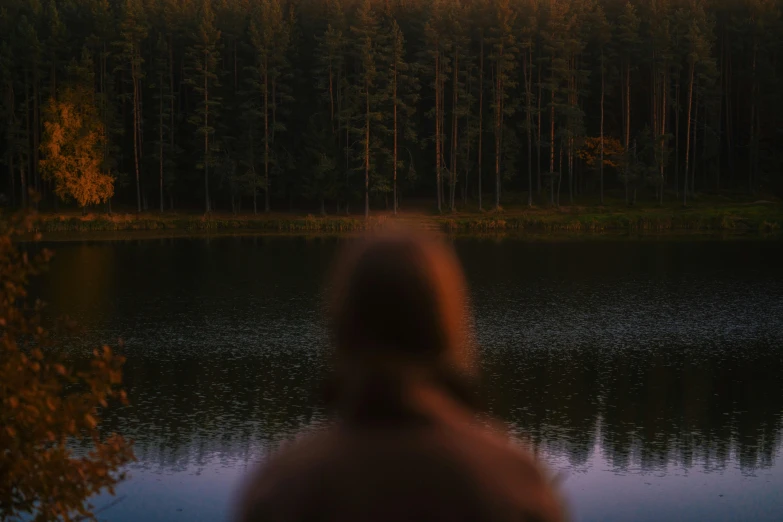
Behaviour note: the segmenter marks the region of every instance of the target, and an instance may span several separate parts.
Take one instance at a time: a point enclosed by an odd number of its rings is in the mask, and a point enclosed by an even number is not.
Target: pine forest
[[[395,213],[410,198],[426,199],[441,213],[469,208],[500,209],[510,198],[522,205],[561,206],[587,195],[602,203],[608,191],[627,202],[688,202],[703,192],[776,193],[783,191],[783,24],[781,0],[4,0],[0,4],[0,197],[7,206],[28,207],[30,188],[41,194],[34,204],[46,209],[89,208],[110,212],[113,204],[140,212],[180,210],[256,213],[300,209],[315,213],[367,215],[376,209]]]

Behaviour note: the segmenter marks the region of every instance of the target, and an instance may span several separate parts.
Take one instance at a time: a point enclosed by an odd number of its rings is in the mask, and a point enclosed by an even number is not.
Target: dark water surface
[[[532,242],[509,239],[458,239],[455,243],[468,275],[486,384],[484,390],[493,413],[534,446],[540,458],[563,477],[562,486],[576,520],[783,520],[783,465],[780,458],[783,427],[783,243],[759,241],[614,240],[606,241]],[[129,468],[133,477],[118,489],[122,500],[99,515],[111,521],[226,520],[238,483],[277,443],[325,419],[314,393],[325,364],[325,329],[319,313],[323,275],[341,240],[333,239],[225,237],[52,244],[57,253],[41,292],[54,311],[68,312],[86,328],[81,345],[124,339],[128,359],[125,374],[132,406],[109,417],[108,425],[135,439],[138,462]],[[112,500],[100,497],[98,508]]]

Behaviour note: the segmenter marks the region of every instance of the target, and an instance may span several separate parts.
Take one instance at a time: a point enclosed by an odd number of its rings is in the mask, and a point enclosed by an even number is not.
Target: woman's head
[[[408,367],[452,365],[463,372],[472,367],[466,325],[468,320],[464,276],[453,249],[438,237],[411,232],[395,231],[375,235],[350,244],[338,258],[332,281],[330,315],[333,338],[339,360],[359,364],[365,361],[395,361]]]

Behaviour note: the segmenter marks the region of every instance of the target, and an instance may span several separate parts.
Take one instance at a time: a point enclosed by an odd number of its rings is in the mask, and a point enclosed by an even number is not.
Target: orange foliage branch
[[[580,148],[577,151],[578,157],[584,161],[587,166],[594,168],[598,168],[600,160],[601,144],[601,137],[585,137]],[[625,156],[625,150],[620,141],[614,138],[604,137],[603,141],[604,149],[604,158],[603,162],[605,166],[616,168],[622,167]]]
[[[27,290],[30,278],[42,270],[52,255],[46,248],[32,258],[17,248],[16,241],[22,236],[33,234],[35,214],[30,211],[17,214],[7,221],[0,221],[0,520],[15,519],[22,516],[36,521],[94,519],[93,508],[86,500],[103,489],[113,493],[115,485],[123,478],[122,466],[134,459],[130,442],[115,434],[105,437],[99,432],[100,411],[114,403],[128,403],[125,393],[120,387],[124,358],[114,354],[108,346],[95,351],[88,369],[77,370],[58,354],[53,340],[42,325],[40,313],[43,305],[39,300],[31,302]],[[76,455],[72,450],[75,441],[85,441],[92,445],[89,453]]]

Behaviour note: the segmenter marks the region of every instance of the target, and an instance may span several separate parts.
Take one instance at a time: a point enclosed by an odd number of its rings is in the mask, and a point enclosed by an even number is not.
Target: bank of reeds
[[[570,210],[542,209],[523,211],[474,213],[446,215],[404,214],[399,221],[409,225],[455,233],[527,231],[541,233],[597,233],[613,231],[646,232],[689,231],[756,231],[767,232],[783,230],[783,206],[776,203],[727,207],[705,207],[689,209],[654,208],[642,209],[590,209]],[[260,215],[237,215],[149,214],[85,215],[42,214],[39,228],[41,232],[173,231],[187,232],[238,231],[273,233],[349,233],[382,227],[397,220],[389,215],[375,216],[366,221],[360,216],[322,216],[286,214]]]
[[[678,210],[658,209],[644,211],[610,212],[547,212],[533,211],[506,215],[502,213],[488,213],[484,215],[444,217],[439,219],[444,229],[454,232],[472,232],[513,231],[591,233],[614,231],[646,232],[687,231],[752,231],[769,232],[783,229],[783,209],[778,205],[759,205],[733,208],[707,208]]]
[[[41,232],[144,231],[162,231],[171,230],[196,232],[236,230],[289,233],[341,233],[365,230],[368,225],[363,219],[347,217],[326,217],[277,215],[268,217],[219,215],[215,216],[179,215],[161,216],[127,214],[110,216],[89,214],[81,217],[62,215],[43,215],[39,226]],[[382,220],[373,218],[368,226],[378,226]]]

